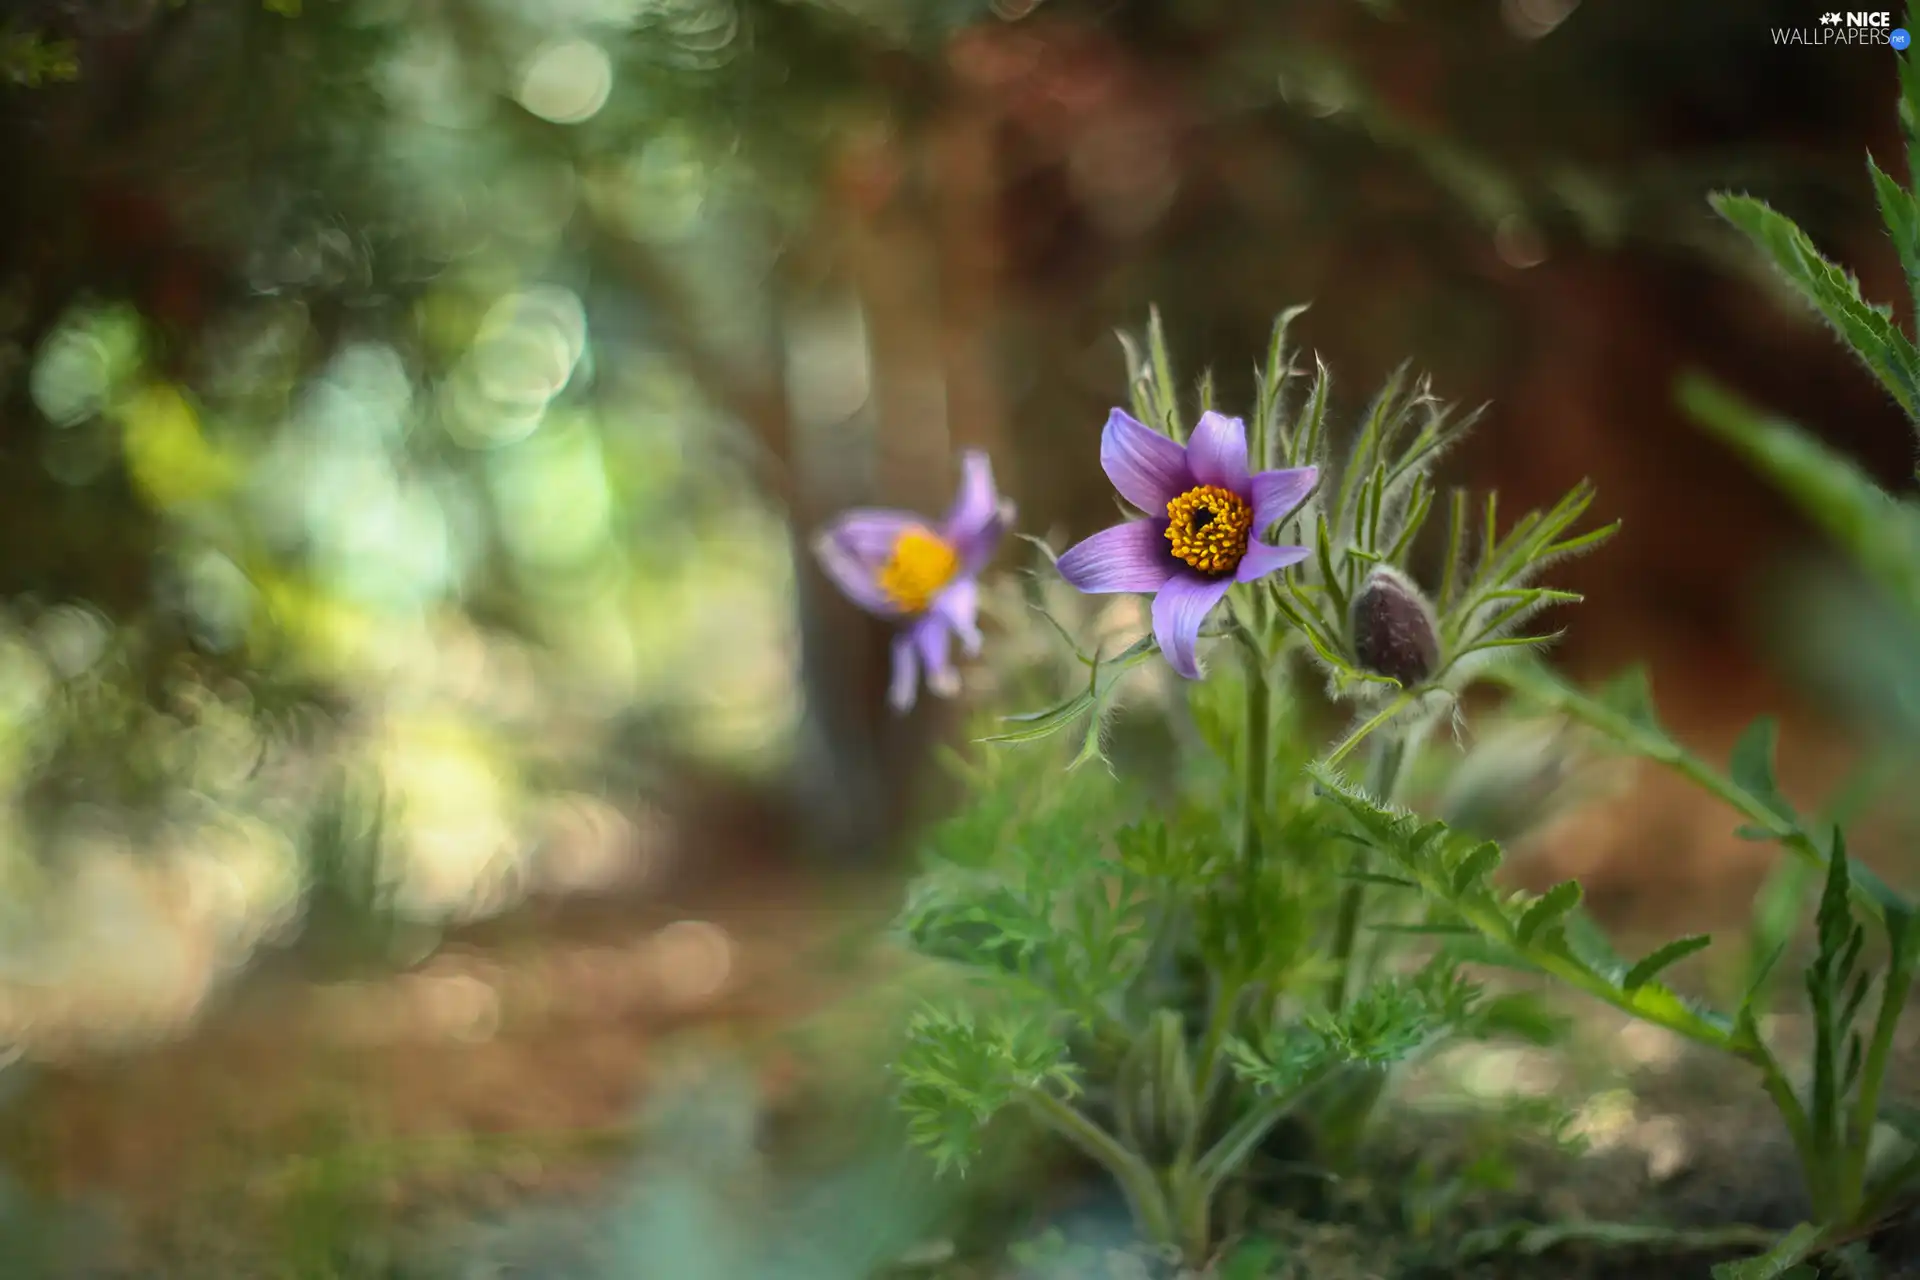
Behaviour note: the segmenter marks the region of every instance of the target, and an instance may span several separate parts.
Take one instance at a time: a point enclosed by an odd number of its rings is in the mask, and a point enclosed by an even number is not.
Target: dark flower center
[[[1249,503],[1229,490],[1212,485],[1193,488],[1172,499],[1166,507],[1169,523],[1165,535],[1176,558],[1200,572],[1216,576],[1234,572],[1246,553],[1252,525],[1252,511]]]

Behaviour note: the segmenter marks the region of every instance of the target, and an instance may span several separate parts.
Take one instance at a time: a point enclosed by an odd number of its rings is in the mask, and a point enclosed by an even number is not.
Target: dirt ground
[[[0,1154],[38,1204],[62,1206],[102,1276],[257,1275],[247,1250],[285,1227],[291,1192],[338,1164],[352,1167],[355,1222],[460,1224],[481,1251],[527,1252],[526,1232],[553,1239],[584,1237],[568,1206],[595,1205],[627,1175],[643,1103],[687,1045],[748,1065],[763,1117],[820,1110],[833,1067],[795,1055],[775,1035],[875,979],[862,939],[885,917],[897,889],[872,877],[852,891],[755,859],[732,872],[718,864],[668,899],[533,908],[453,936],[413,971],[358,980],[321,980],[290,965],[265,964],[240,983],[187,1036],[144,1050],[30,1069],[5,1114]],[[1722,1065],[1700,1066],[1661,1039],[1595,1016],[1584,1029],[1605,1069],[1577,1081],[1546,1057],[1493,1058],[1474,1067],[1493,1091],[1615,1098],[1615,1112],[1585,1120],[1605,1157],[1569,1185],[1561,1165],[1539,1164],[1521,1202],[1542,1217],[1588,1218],[1656,1212],[1679,1223],[1790,1226],[1798,1205],[1792,1166],[1757,1089],[1732,1086]],[[1519,862],[1523,880],[1587,874],[1601,915],[1630,933],[1722,926],[1738,919],[1765,865],[1758,847],[1733,839],[1727,814],[1651,774],[1630,795],[1575,816]],[[1298,1226],[1301,1256],[1328,1249],[1352,1264],[1370,1231],[1363,1215],[1351,1225]],[[1554,1275],[1664,1274],[1576,1250]],[[1788,758],[1789,785],[1816,786],[1834,767],[1817,745]],[[1920,1022],[1909,1018],[1903,1048],[1920,1080]],[[1634,1080],[1628,1113],[1618,1110],[1621,1079]]]

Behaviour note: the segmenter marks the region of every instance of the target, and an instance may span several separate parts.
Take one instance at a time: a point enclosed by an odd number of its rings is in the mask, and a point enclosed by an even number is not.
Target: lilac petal
[[[1231,577],[1209,578],[1194,574],[1183,573],[1173,577],[1155,596],[1152,611],[1154,633],[1163,653],[1174,670],[1185,678],[1198,679],[1199,673],[1195,651],[1199,630],[1208,615],[1233,585]]]
[[[967,450],[961,457],[962,478],[957,495],[946,516],[945,527],[949,536],[957,538],[984,528],[996,515],[998,503],[990,459],[983,450]]]
[[[1242,420],[1209,411],[1202,414],[1188,443],[1188,463],[1194,477],[1200,484],[1218,486],[1243,497],[1249,496],[1249,472],[1247,434]]]
[[[1308,558],[1308,548],[1296,546],[1276,546],[1254,539],[1249,542],[1246,553],[1239,564],[1233,580],[1239,583],[1249,583]]]
[[[887,562],[902,531],[925,523],[911,512],[881,509],[854,509],[843,514],[813,539],[813,549],[827,574],[842,592],[864,609],[885,617],[898,616],[899,610],[878,587],[877,575]]]
[[[990,459],[984,451],[970,450],[963,455],[961,487],[943,525],[943,534],[959,555],[964,573],[978,573],[991,558],[1013,517],[1013,505],[1002,499],[995,488]]]
[[[1154,432],[1118,408],[1112,410],[1101,439],[1101,465],[1116,489],[1132,506],[1151,516],[1163,515],[1170,500],[1194,486],[1187,450],[1173,440]]]
[[[982,636],[977,623],[978,603],[978,585],[972,578],[963,578],[946,589],[933,602],[929,610],[935,617],[944,622],[959,639],[964,652],[969,656],[976,656],[982,648]]]
[[[912,709],[917,699],[918,665],[912,632],[899,634],[893,641],[891,648],[891,679],[888,700],[890,706],[897,714],[904,714]]]
[[[1070,548],[1057,560],[1057,568],[1069,584],[1086,594],[1159,591],[1178,569],[1165,538],[1166,520],[1134,520],[1102,530]]]
[[[947,698],[955,696],[960,691],[960,679],[950,657],[952,632],[944,619],[930,615],[914,626],[909,633],[915,644],[922,664],[927,689],[938,697]]]
[[[1251,495],[1254,511],[1253,531],[1257,537],[1297,508],[1312,490],[1318,479],[1317,467],[1263,471],[1251,477]]]

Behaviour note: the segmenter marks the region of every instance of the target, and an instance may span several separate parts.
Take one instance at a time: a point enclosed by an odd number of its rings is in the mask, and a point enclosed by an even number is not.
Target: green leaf
[[[1022,727],[980,738],[982,743],[1017,744],[1038,741],[1059,733],[1089,714],[1093,717],[1080,750],[1068,765],[1069,771],[1100,755],[1101,719],[1114,689],[1125,674],[1158,652],[1154,638],[1148,634],[1114,658],[1092,660],[1087,687],[1052,707],[1042,711],[1003,717],[1003,722]]]
[[[1166,431],[1175,441],[1184,441],[1187,436],[1178,408],[1176,386],[1160,313],[1156,305],[1149,311],[1148,341],[1149,357],[1157,393],[1157,408],[1163,418],[1152,424],[1158,429]]]
[[[1687,936],[1661,946],[1633,965],[1620,981],[1622,989],[1631,992],[1645,985],[1666,968],[1710,945],[1711,935],[1700,934]]]
[[[1838,973],[1855,931],[1850,898],[1849,865],[1843,832],[1835,828],[1827,860],[1827,876],[1817,913],[1817,932],[1819,951],[1814,964],[1829,973]]]
[[[1455,896],[1464,895],[1474,886],[1482,881],[1498,867],[1503,853],[1496,842],[1486,841],[1473,848],[1461,861],[1454,871],[1450,882]]]
[[[1905,603],[1920,603],[1920,515],[1885,491],[1860,467],[1796,424],[1765,413],[1711,381],[1695,376],[1682,380],[1679,399],[1684,409],[1712,434],[1733,448],[1787,497],[1863,571]]]
[[[1091,691],[1083,690],[1048,709],[1037,713],[1025,713],[1003,717],[1004,722],[1018,724],[1024,727],[984,737],[980,741],[988,743],[1025,743],[1043,739],[1061,731],[1092,709],[1094,700]]]
[[[1528,907],[1516,924],[1516,939],[1521,946],[1531,946],[1534,940],[1542,931],[1558,921],[1580,903],[1583,891],[1578,881],[1568,880],[1555,885]]]
[[[1896,59],[1901,89],[1899,116],[1908,147],[1910,183],[1920,181],[1920,61],[1910,53],[1902,53]],[[1914,26],[1910,10],[1908,28]]]
[[[1219,1267],[1217,1280],[1262,1280],[1274,1274],[1285,1255],[1280,1245],[1262,1237],[1253,1237],[1236,1244]]]
[[[1822,255],[1795,222],[1755,198],[1721,193],[1709,198],[1716,211],[1745,233],[1825,319],[1882,384],[1911,419],[1920,422],[1920,354],[1894,324],[1887,309],[1865,302],[1855,278]]]
[[[1658,719],[1648,673],[1644,667],[1636,666],[1626,670],[1603,686],[1596,695],[1599,704],[1632,726],[1662,737],[1667,736]]]
[[[1729,768],[1730,778],[1735,784],[1748,792],[1787,821],[1792,821],[1792,809],[1779,791],[1774,768],[1778,725],[1770,715],[1755,720],[1741,736],[1733,750]]]
[[[1257,449],[1254,453],[1256,470],[1275,466],[1274,458],[1286,459],[1291,456],[1291,441],[1281,414],[1284,388],[1293,372],[1287,345],[1287,335],[1292,323],[1309,309],[1309,304],[1300,304],[1283,310],[1277,317],[1271,331],[1268,350],[1264,366],[1256,371],[1256,402],[1254,416],[1250,426]]]
[[[1592,914],[1584,910],[1576,910],[1568,915],[1564,922],[1564,932],[1570,951],[1591,969],[1604,972],[1618,970],[1623,963],[1613,946],[1612,940]]]
[[[1911,289],[1920,289],[1920,203],[1911,192],[1888,175],[1869,157],[1868,164],[1882,218],[1893,241]]]
[[[1645,679],[1636,669],[1615,680],[1600,697],[1591,697],[1568,684],[1538,663],[1513,664],[1490,673],[1491,677],[1540,708],[1558,711],[1616,740],[1624,748],[1658,762],[1729,804],[1756,825],[1780,820],[1698,758],[1675,743],[1655,723],[1649,731],[1644,721],[1653,714],[1650,705],[1645,705]],[[1850,880],[1863,905],[1882,918],[1890,911],[1911,911],[1910,903],[1865,866],[1850,869]],[[1797,823],[1779,832],[1779,838],[1792,853],[1825,871],[1828,857],[1808,827]]]
[[[1404,889],[1416,889],[1420,886],[1415,881],[1402,877],[1377,872],[1357,871],[1347,873],[1341,878],[1350,881]]]
[[[1544,1047],[1565,1043],[1575,1024],[1574,1019],[1549,1004],[1543,996],[1532,992],[1513,992],[1486,1000],[1473,1019],[1473,1031],[1477,1036],[1511,1038]]]
[[[1764,1000],[1764,986],[1774,961],[1790,940],[1802,916],[1808,893],[1817,874],[1817,868],[1807,861],[1791,857],[1780,857],[1756,896],[1749,927],[1747,988],[1749,1000]]]
[[[1712,1280],[1813,1280],[1817,1273],[1813,1267],[1800,1265],[1817,1251],[1825,1234],[1824,1229],[1811,1223],[1802,1223],[1794,1228],[1762,1256],[1737,1262],[1717,1265],[1712,1269]]]

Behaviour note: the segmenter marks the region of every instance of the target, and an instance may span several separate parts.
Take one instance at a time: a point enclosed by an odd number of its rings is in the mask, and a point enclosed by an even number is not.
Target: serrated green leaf
[[[1710,945],[1712,936],[1701,934],[1687,936],[1661,946],[1634,964],[1623,977],[1620,984],[1623,990],[1632,992],[1645,985],[1666,968]]]
[[[1455,896],[1463,895],[1493,872],[1501,862],[1502,852],[1497,842],[1486,841],[1473,848],[1461,861],[1452,874],[1451,887]]]
[[[1760,1257],[1716,1265],[1712,1271],[1712,1280],[1814,1280],[1816,1273],[1812,1267],[1801,1265],[1805,1259],[1816,1253],[1825,1234],[1824,1229],[1811,1223],[1802,1223],[1794,1228],[1773,1247]]]
[[[1581,886],[1576,880],[1568,880],[1555,885],[1528,907],[1521,916],[1515,927],[1515,936],[1521,946],[1531,946],[1542,931],[1558,921],[1580,903],[1582,896]]]
[[[1827,858],[1827,877],[1816,915],[1818,950],[1814,965],[1829,974],[1837,973],[1856,933],[1850,898],[1849,865],[1843,831],[1835,829]]]
[[[1920,421],[1920,354],[1893,322],[1887,309],[1866,302],[1854,277],[1823,256],[1797,224],[1756,198],[1722,193],[1709,198],[1714,208],[1733,225],[1742,230],[1796,289],[1822,315],[1913,421]]]
[[[1920,289],[1920,203],[1911,192],[1888,175],[1869,157],[1868,164],[1882,218],[1893,241],[1911,289]]]

